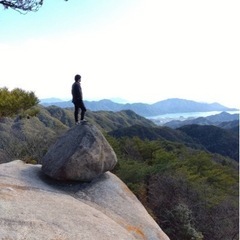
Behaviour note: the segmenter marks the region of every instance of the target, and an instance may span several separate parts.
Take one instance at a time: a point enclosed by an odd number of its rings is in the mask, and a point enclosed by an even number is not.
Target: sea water
[[[148,117],[148,119],[153,120],[153,121],[158,123],[159,124],[163,124],[173,120],[178,120],[183,121],[192,119],[200,117],[205,117],[219,114],[224,111],[209,111],[210,112],[195,112],[177,113],[173,113],[158,115],[159,116]],[[230,114],[239,114],[239,111],[225,111],[226,112]]]

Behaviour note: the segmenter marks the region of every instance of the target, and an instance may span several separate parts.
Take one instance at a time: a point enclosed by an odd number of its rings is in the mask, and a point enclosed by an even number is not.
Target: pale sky
[[[153,103],[170,98],[180,98],[209,103],[217,102],[228,107],[240,107],[239,89],[237,87],[240,75],[240,0],[234,0],[105,0],[45,0],[42,8],[37,12],[23,15],[11,9],[5,10],[0,5],[0,87],[11,89],[18,87],[28,91],[34,91],[39,99],[53,97],[71,100],[71,86],[77,73],[82,76],[82,87],[85,100],[92,100],[120,98],[133,102]]]

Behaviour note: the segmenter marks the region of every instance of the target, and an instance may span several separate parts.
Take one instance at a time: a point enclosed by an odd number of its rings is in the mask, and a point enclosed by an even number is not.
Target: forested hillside
[[[189,147],[196,149],[200,149],[214,153],[218,153],[224,156],[229,157],[239,162],[239,143],[238,132],[235,128],[233,129],[223,129],[219,127],[213,126],[203,126],[194,124],[196,125],[187,125],[177,129],[172,129],[168,127],[147,127],[135,125],[128,127],[122,128],[112,131],[107,134],[118,138],[127,137],[132,137],[136,136],[143,140],[158,140],[156,139],[166,140],[174,142],[182,143]]]
[[[184,240],[196,239],[219,240],[238,239],[238,162],[229,157],[216,153],[211,152],[207,147],[216,142],[222,142],[229,143],[235,146],[237,139],[225,134],[216,134],[222,131],[215,128],[202,129],[189,126],[194,134],[190,134],[186,129],[173,129],[166,127],[158,127],[152,122],[131,111],[127,110],[118,112],[99,111],[95,112],[87,111],[86,119],[100,129],[114,149],[118,158],[118,163],[114,171],[131,189],[170,238]],[[19,114],[12,117],[0,117],[0,162],[4,162],[19,159],[32,163],[39,163],[51,144],[55,142],[56,138],[74,125],[73,109],[64,109],[56,107],[48,107],[36,106],[35,115]],[[233,152],[239,150],[232,147]],[[215,135],[219,140],[214,139]],[[219,147],[224,148],[224,144]]]
[[[234,131],[233,129],[223,129],[218,127],[212,126],[202,126],[198,125],[194,124],[196,125],[187,125],[177,129],[185,133],[198,143],[206,147],[207,150],[214,153],[218,153],[224,156],[227,156],[238,161],[239,159],[239,136],[238,131]]]
[[[132,138],[126,137],[121,139],[111,138],[109,140],[117,154],[119,162],[115,172],[121,179],[127,183],[130,188],[147,208],[162,228],[168,235],[172,239],[203,239],[214,240],[227,239],[238,239],[238,164],[234,161],[217,154],[211,154],[204,151],[192,149],[180,143],[175,143],[164,140],[145,141],[136,137]]]

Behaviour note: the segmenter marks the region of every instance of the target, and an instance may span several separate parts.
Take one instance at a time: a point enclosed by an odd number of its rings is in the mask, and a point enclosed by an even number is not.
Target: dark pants
[[[76,122],[78,122],[79,108],[81,109],[81,120],[85,119],[84,118],[85,112],[86,112],[86,108],[82,100],[81,101],[74,103],[75,109],[74,113],[75,121]]]

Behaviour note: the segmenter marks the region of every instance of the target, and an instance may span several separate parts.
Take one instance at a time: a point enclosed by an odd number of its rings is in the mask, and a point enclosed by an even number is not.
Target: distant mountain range
[[[92,111],[111,111],[115,112],[125,110],[131,110],[140,115],[146,117],[156,116],[159,115],[173,113],[201,112],[216,111],[235,111],[239,109],[225,107],[218,103],[201,103],[189,100],[181,99],[177,98],[173,98],[157,102],[153,104],[139,103],[116,103],[110,100],[106,99],[101,100],[97,101],[84,101],[87,108]],[[46,107],[52,105],[57,106],[63,108],[72,108],[73,106],[72,101],[55,101],[43,99],[44,100],[40,100],[40,104]]]
[[[221,113],[205,117],[200,117],[192,119],[182,121],[180,120],[173,120],[163,124],[163,126],[167,126],[173,128],[178,128],[187,125],[197,124],[200,125],[212,125],[227,129],[232,128],[238,126],[239,120],[239,114],[232,114],[225,112],[221,112]],[[159,125],[156,119],[156,121],[153,121],[158,125]]]

